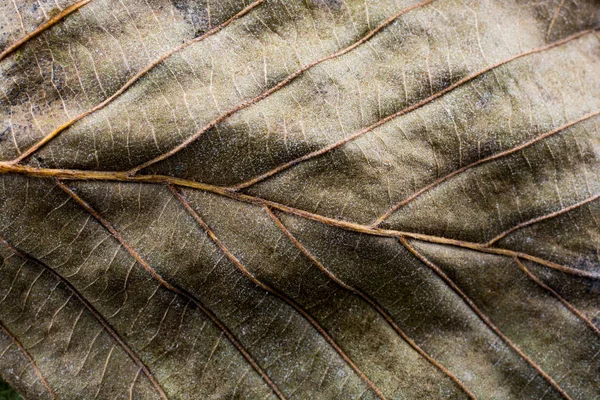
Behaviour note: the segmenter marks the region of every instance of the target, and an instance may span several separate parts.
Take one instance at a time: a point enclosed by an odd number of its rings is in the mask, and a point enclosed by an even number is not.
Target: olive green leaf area
[[[21,398],[7,383],[3,381],[1,377],[0,378],[0,399],[3,400],[20,400]]]
[[[600,399],[600,32],[600,6],[596,0],[424,0],[205,0],[0,0],[0,374],[27,399],[465,399]]]

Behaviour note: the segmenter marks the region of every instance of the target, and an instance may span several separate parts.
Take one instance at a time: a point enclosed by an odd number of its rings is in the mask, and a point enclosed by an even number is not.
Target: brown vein
[[[430,268],[452,288],[489,328],[530,365],[555,389],[560,393],[564,399],[571,400],[567,393],[560,387],[556,381],[551,377],[536,363],[531,359],[510,340],[475,304],[466,293],[465,293],[436,265],[421,254],[413,247],[409,244],[403,236],[397,237],[402,244],[406,248],[416,257]]]
[[[289,240],[316,266],[332,280],[345,289],[358,296],[379,313],[384,319],[398,334],[401,338],[411,346],[414,350],[451,379],[469,398],[474,400],[475,396],[470,391],[458,378],[438,361],[427,353],[415,342],[397,325],[393,319],[377,302],[364,292],[347,284],[329,270],[305,247],[300,242],[285,226],[282,222],[267,205],[265,208],[271,218]]]
[[[156,157],[133,168],[129,172],[130,175],[135,175],[141,170],[170,157],[182,150],[195,141],[206,132],[235,113],[257,103],[285,86],[302,74],[315,66],[324,62],[341,56],[353,50],[367,41],[402,15],[414,9],[427,5],[436,0],[426,0],[404,9],[400,11],[381,23],[356,42],[345,48],[334,53],[314,61],[302,67],[282,80],[274,86],[255,97],[242,103],[214,119],[191,136],[180,144],[168,151]]]
[[[240,190],[251,186],[298,164],[327,153],[346,144],[379,127],[394,119],[418,109],[482,75],[496,68],[520,58],[547,50],[564,44],[585,35],[595,32],[595,29],[590,29],[573,35],[545,46],[530,50],[511,57],[487,67],[458,81],[453,84],[418,102],[395,113],[389,115],[381,119],[369,126],[360,130],[349,136],[329,145],[283,164],[254,178],[231,187],[231,190]]]
[[[221,322],[215,314],[193,295],[184,289],[177,286],[173,285],[167,281],[156,271],[136,252],[116,229],[103,217],[84,200],[80,197],[66,185],[57,179],[57,185],[68,194],[77,203],[88,212],[127,250],[130,255],[164,287],[173,292],[181,296],[198,307],[201,311],[205,313],[212,322],[227,336],[230,341],[273,391],[280,399],[285,400],[285,396],[280,391],[274,383],[262,369],[229,329]]]
[[[28,149],[18,157],[11,161],[11,163],[18,163],[26,159],[62,132],[78,121],[103,108],[122,94],[143,76],[159,64],[175,53],[180,51],[193,44],[203,40],[212,35],[218,32],[236,20],[240,18],[265,1],[266,0],[256,0],[229,19],[211,29],[202,35],[195,38],[173,49],[159,57],[153,61],[137,73],[122,86],[117,91],[100,103],[58,127]]]
[[[15,335],[0,321],[0,328],[12,341],[27,359],[36,374],[40,379],[42,383],[53,399],[57,399],[57,396],[51,387],[32,357],[28,351],[24,347]],[[0,240],[4,240],[0,238]]]
[[[547,42],[549,38],[553,27],[559,14],[561,9],[563,6],[565,2],[565,0],[561,0],[561,1],[558,6],[554,13],[549,25],[546,35],[546,40]]]
[[[469,249],[485,253],[500,255],[508,257],[517,257],[531,261],[552,269],[554,269],[568,274],[595,279],[600,279],[600,274],[593,272],[570,267],[559,264],[542,258],[525,253],[502,248],[487,247],[482,244],[441,237],[410,232],[405,232],[397,231],[396,236],[403,236],[433,243],[443,244],[453,246]]]
[[[264,290],[274,295],[285,302],[306,319],[344,360],[355,372],[377,395],[380,399],[385,399],[385,397],[378,387],[366,376],[325,330],[316,320],[297,303],[282,292],[270,286],[256,278],[235,256],[215,234],[212,230],[193,208],[179,189],[172,185],[167,185],[173,194],[181,203],[189,213],[227,257],[243,274],[255,284]]]
[[[597,327],[580,311],[549,286],[543,282],[534,274],[520,261],[518,257],[514,257],[515,262],[524,273],[532,280],[541,287],[550,293],[564,305],[568,309],[574,314],[578,317],[587,325],[597,334],[600,335],[600,329]]]
[[[4,243],[6,247],[20,257],[34,263],[49,272],[68,288],[68,289],[84,306],[121,347],[135,364],[139,367],[163,400],[167,400],[167,396],[149,369],[133,350],[102,315],[69,281],[53,269],[41,261],[8,243],[2,236],[0,240]]]
[[[47,21],[28,34],[22,37],[3,51],[0,55],[0,61],[5,58],[13,52],[19,48],[27,42],[36,37],[43,32],[55,25],[63,19],[76,11],[83,6],[90,2],[92,0],[82,0],[68,7],[63,10],[58,14],[51,18]]]
[[[489,241],[485,243],[486,246],[490,246],[501,239],[515,231],[527,226],[532,225],[545,220],[550,219],[565,213],[589,203],[594,201],[600,198],[600,194],[597,194],[582,201],[569,206],[551,213],[538,217],[529,220],[521,223],[501,233]]]
[[[480,165],[497,159],[502,158],[528,147],[546,138],[556,134],[576,124],[596,116],[600,115],[600,111],[596,111],[585,115],[573,121],[567,123],[510,149],[495,154],[476,161],[458,169],[434,181],[422,188],[403,200],[394,205],[375,221],[372,224],[372,226],[378,226],[400,208],[406,205],[422,195],[424,193],[434,188],[447,181],[455,176],[460,174]]]
[[[467,248],[482,252],[512,257],[517,256],[569,274],[595,279],[600,279],[600,274],[561,265],[529,254],[496,247],[488,247],[484,244],[411,232],[386,229],[335,219],[292,207],[279,203],[241,193],[234,192],[226,188],[165,175],[148,175],[130,176],[125,172],[37,168],[0,162],[0,174],[13,173],[30,177],[45,178],[55,178],[79,181],[84,180],[160,184],[171,185],[201,190],[209,192],[244,202],[269,207],[328,225],[355,232],[378,236],[395,237],[401,235],[429,242]]]

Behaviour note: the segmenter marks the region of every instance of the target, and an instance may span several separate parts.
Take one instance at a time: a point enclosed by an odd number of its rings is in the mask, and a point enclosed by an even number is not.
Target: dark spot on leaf
[[[8,136],[8,132],[10,132],[10,127],[8,126],[1,132],[0,133],[0,142],[7,140]]]
[[[195,37],[212,28],[209,25],[208,10],[206,6],[206,1],[175,0],[171,2],[181,13],[186,22],[193,26]]]

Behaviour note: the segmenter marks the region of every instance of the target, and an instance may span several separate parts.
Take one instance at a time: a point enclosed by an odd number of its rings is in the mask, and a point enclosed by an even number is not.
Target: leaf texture
[[[0,325],[0,374],[27,399],[58,399],[600,399],[600,7],[596,1],[386,0],[287,0],[225,1],[151,0],[26,1],[2,0],[0,4]]]

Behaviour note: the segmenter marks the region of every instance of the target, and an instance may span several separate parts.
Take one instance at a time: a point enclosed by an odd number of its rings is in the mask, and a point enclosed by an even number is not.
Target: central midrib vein
[[[600,279],[600,273],[582,270],[566,266],[525,253],[502,248],[488,246],[485,244],[413,232],[385,229],[337,219],[299,209],[261,198],[233,191],[223,187],[165,175],[138,175],[132,176],[125,172],[38,168],[20,165],[9,164],[5,162],[0,162],[0,174],[15,174],[39,178],[57,178],[65,180],[84,181],[98,181],[144,183],[170,185],[201,190],[223,196],[246,203],[270,207],[291,214],[328,225],[351,231],[377,236],[390,237],[407,237],[428,242],[464,248],[480,252],[512,257],[518,257],[532,261],[550,268],[574,275],[597,279]]]

